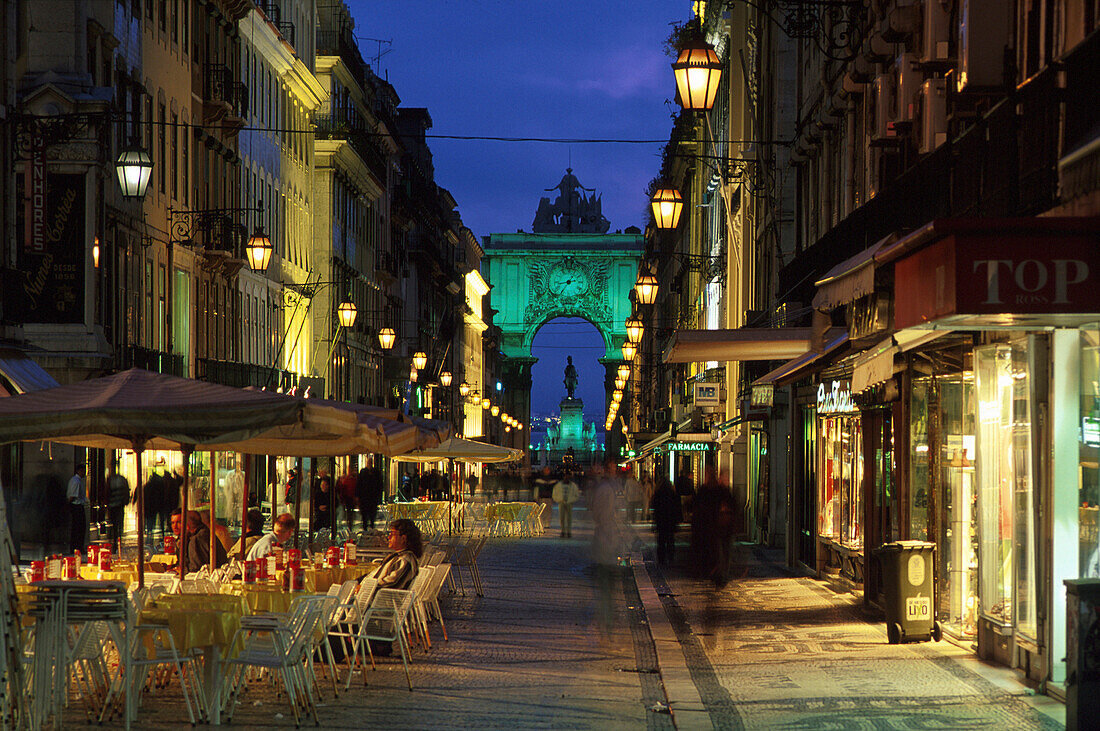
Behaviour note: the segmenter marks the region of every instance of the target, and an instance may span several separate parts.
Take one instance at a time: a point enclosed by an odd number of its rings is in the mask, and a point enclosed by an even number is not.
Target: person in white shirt
[[[265,557],[273,551],[276,546],[280,547],[286,544],[294,534],[296,525],[293,515],[285,513],[280,515],[275,519],[272,532],[266,534],[252,545],[246,556],[246,560],[254,560]]]
[[[87,525],[86,506],[88,501],[85,481],[86,469],[85,464],[77,464],[73,475],[68,484],[67,493],[70,515],[70,530],[69,551],[83,550],[85,546],[85,533]]]
[[[561,479],[554,485],[552,494],[553,500],[559,507],[559,520],[561,532],[561,537],[571,537],[572,515],[573,504],[579,499],[580,492],[578,486],[567,471]]]

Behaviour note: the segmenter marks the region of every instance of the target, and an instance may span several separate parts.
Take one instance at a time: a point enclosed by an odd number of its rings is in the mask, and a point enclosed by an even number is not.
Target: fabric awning
[[[671,439],[671,429],[670,429],[643,445],[638,451],[637,455],[639,458],[651,452],[659,446]]]
[[[395,456],[393,461],[427,463],[453,459],[460,462],[475,463],[501,463],[515,461],[523,458],[523,451],[516,449],[453,437],[432,448]]]
[[[60,385],[55,379],[23,351],[10,348],[0,348],[0,375],[9,383],[16,393],[26,393],[55,387]]]
[[[892,233],[865,250],[842,262],[829,271],[824,277],[816,282],[817,292],[812,303],[815,309],[825,311],[837,308],[874,292],[875,274],[875,256],[880,250],[896,241],[897,235]]]
[[[663,362],[668,363],[784,360],[800,356],[811,349],[813,328],[739,328],[715,330],[684,330],[676,332],[669,347],[664,351]]]
[[[827,341],[823,351],[817,352],[808,350],[797,357],[780,366],[754,381],[752,385],[761,385],[771,383],[777,385],[785,385],[801,378],[819,368],[823,367],[827,362],[826,356],[830,356],[836,351],[849,343],[849,337],[847,332],[841,332]]]
[[[901,351],[893,342],[890,337],[886,340],[857,357],[853,364],[853,373],[851,383],[851,390],[853,394],[860,393],[880,383],[884,383],[894,376],[894,356]]]

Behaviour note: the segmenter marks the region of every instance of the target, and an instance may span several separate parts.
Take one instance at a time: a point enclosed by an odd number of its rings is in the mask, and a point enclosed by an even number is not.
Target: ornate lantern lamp
[[[440,382],[443,387],[450,387],[452,380],[452,374],[447,371],[442,371],[440,374]]]
[[[481,401],[481,405],[484,410],[489,410],[491,405],[490,399],[484,397]]]
[[[139,147],[133,146],[122,151],[116,162],[116,170],[123,195],[129,198],[144,198],[150,180],[153,163],[148,153]]]
[[[669,188],[661,188],[656,190],[650,200],[654,221],[657,228],[663,230],[676,228],[683,208],[683,198],[678,190]]]
[[[337,309],[338,318],[341,326],[345,328],[349,328],[353,326],[357,317],[357,309],[353,302],[349,299],[340,303]]]
[[[380,346],[383,350],[391,350],[397,338],[393,329],[388,327],[379,329],[378,338]]]
[[[629,341],[625,341],[622,346],[622,354],[624,359],[628,361],[632,361],[636,354],[637,348],[635,344]]]
[[[421,351],[416,351],[412,357],[412,361],[417,370],[421,370],[424,369],[427,363],[427,355]]]
[[[471,388],[469,384],[464,381],[460,383],[458,388],[460,396],[464,398],[468,396],[471,390]]]
[[[646,305],[651,305],[655,302],[659,285],[656,277],[648,272],[643,270],[639,275],[634,287],[639,303]]]
[[[625,381],[629,379],[631,372],[631,366],[625,363],[619,365],[617,369],[617,375]]]
[[[500,409],[498,406],[494,405],[490,407],[490,412],[493,417],[497,417],[500,413]]]
[[[269,238],[264,231],[262,227],[258,226],[246,244],[246,255],[250,268],[254,271],[261,272],[265,271],[269,264],[273,251],[273,247]]]
[[[644,330],[644,326],[641,320],[634,317],[626,319],[625,326],[628,341],[637,344],[641,340]]]
[[[672,64],[677,88],[677,101],[685,110],[711,110],[715,101],[722,73],[722,64],[712,46],[706,42],[699,32],[681,48],[677,61]]]

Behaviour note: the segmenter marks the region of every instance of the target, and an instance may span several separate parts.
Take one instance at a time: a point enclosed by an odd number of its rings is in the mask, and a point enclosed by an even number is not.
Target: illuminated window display
[[[1079,571],[1081,577],[1100,578],[1100,535],[1098,531],[1098,516],[1100,512],[1100,330],[1082,330],[1082,342],[1080,368],[1080,406],[1079,455],[1078,520]]]
[[[822,456],[818,476],[818,535],[851,549],[862,550],[864,537],[863,512],[863,478],[864,472],[861,421],[851,400],[847,381],[835,381],[820,384],[817,411],[820,417],[819,448]]]
[[[1034,352],[1031,337],[1011,342],[975,349],[976,384],[978,391],[978,466],[980,537],[980,608],[983,615],[1006,626],[1014,624],[1019,633],[1029,639],[1037,635],[1035,546],[1035,501],[1033,472],[1031,366],[1029,359]]]

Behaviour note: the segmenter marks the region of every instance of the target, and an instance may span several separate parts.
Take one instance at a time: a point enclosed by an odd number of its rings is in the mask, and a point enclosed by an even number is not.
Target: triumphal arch
[[[600,196],[581,184],[569,168],[558,185],[546,191],[558,196],[541,198],[530,233],[490,234],[485,240],[483,264],[491,284],[491,306],[496,312],[493,323],[501,329],[501,349],[504,355],[503,377],[512,414],[528,425],[530,420],[531,367],[536,361],[530,350],[535,334],[543,324],[557,317],[581,317],[595,326],[603,338],[605,352],[600,361],[605,367],[605,405],[609,403],[625,337],[625,321],[631,314],[630,290],[633,286],[644,251],[643,235],[635,228],[628,228],[625,233],[607,233],[611,225],[602,214]]]

